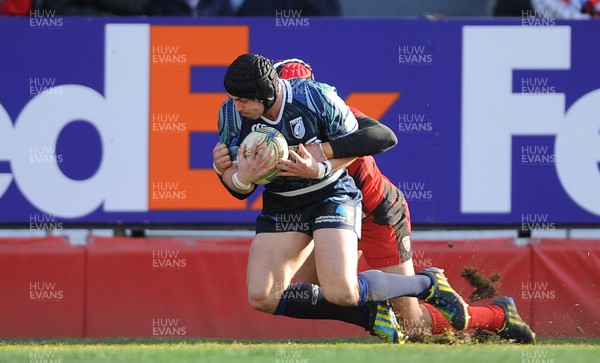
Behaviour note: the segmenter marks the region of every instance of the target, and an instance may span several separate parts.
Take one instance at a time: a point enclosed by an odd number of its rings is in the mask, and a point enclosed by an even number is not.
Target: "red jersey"
[[[381,172],[372,156],[364,156],[358,158],[351,165],[347,167],[349,173],[353,178],[357,186],[361,191],[363,195],[363,212],[368,215],[374,211],[380,204],[384,197],[390,193],[394,186]]]

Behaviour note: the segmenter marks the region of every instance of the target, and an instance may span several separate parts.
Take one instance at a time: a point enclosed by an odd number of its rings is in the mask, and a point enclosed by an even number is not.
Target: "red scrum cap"
[[[300,59],[294,58],[290,58],[276,63],[273,65],[277,72],[280,77],[284,79],[297,78],[304,78],[314,80],[314,77],[311,66],[307,63]]]

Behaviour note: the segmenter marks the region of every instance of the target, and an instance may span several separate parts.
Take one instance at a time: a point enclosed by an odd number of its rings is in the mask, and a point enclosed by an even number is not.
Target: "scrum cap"
[[[248,53],[240,56],[229,66],[224,79],[224,85],[227,92],[233,96],[250,99],[259,99],[263,104],[266,112],[272,107],[275,102],[279,89],[279,80],[277,73],[270,60],[258,54]]]
[[[274,66],[279,76],[284,79],[297,78],[302,78],[314,80],[314,75],[311,66],[307,63],[300,59],[296,58],[291,58],[275,63]]]

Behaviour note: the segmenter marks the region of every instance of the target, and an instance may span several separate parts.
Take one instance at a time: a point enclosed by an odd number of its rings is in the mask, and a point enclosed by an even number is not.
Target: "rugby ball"
[[[255,143],[260,144],[266,142],[267,151],[273,150],[274,152],[271,158],[270,164],[274,165],[279,158],[287,159],[289,155],[288,145],[284,136],[277,130],[271,127],[261,127],[247,135],[242,142],[240,146],[246,145],[247,146],[245,157],[249,157],[253,151],[252,148]],[[255,184],[267,184],[273,181],[277,176],[279,169],[275,167],[262,176],[259,180],[255,181]]]

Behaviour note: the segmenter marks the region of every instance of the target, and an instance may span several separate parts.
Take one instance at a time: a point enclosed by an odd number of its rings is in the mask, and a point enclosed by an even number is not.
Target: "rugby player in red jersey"
[[[410,275],[415,273],[412,258],[410,212],[404,195],[379,169],[373,157],[369,155],[359,156],[356,148],[362,135],[358,132],[345,138],[329,141],[318,146],[310,145],[306,146],[318,162],[323,158],[336,158],[360,156],[346,168],[363,194],[362,206],[364,217],[362,223],[362,236],[358,246],[368,264],[372,267],[386,272]],[[520,343],[534,343],[535,335],[518,314],[513,299],[509,297],[499,297],[491,305],[482,307],[468,306],[470,318],[467,328],[479,328],[498,333],[502,338],[515,340]],[[410,338],[417,338],[424,333],[423,328],[429,328],[433,334],[439,334],[452,327],[440,311],[425,303],[420,303],[415,297],[399,297],[389,301],[395,311],[400,317],[399,322]],[[309,64],[300,59],[287,59],[274,65],[282,79],[297,78],[314,79],[313,71]],[[349,105],[359,124],[360,131],[375,126],[384,146],[388,146],[390,137],[385,137],[380,123]],[[319,283],[313,261],[310,257],[296,276],[296,280]]]

